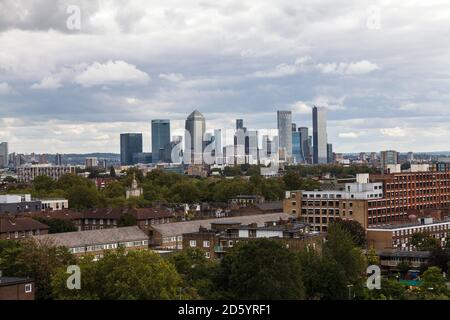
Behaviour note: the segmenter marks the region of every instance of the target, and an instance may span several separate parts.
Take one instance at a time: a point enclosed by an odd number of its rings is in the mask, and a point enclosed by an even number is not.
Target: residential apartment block
[[[283,202],[284,212],[298,215],[303,222],[311,224],[313,230],[326,232],[328,224],[332,222],[337,218],[355,220],[359,222],[365,228],[401,222],[406,221],[409,213],[413,210],[420,210],[434,208],[444,208],[450,206],[450,172],[404,172],[380,175],[358,174],[356,183],[347,183],[341,190],[303,191],[288,191]]]
[[[437,220],[430,217],[426,217],[415,219],[414,215],[414,221],[403,224],[395,224],[376,227],[367,229],[367,244],[369,248],[373,248],[379,251],[387,249],[395,249],[405,251],[414,251],[418,249],[411,243],[412,235],[419,233],[423,233],[431,236],[438,240],[441,246],[445,247],[447,239],[450,235],[450,217],[446,217],[441,220]]]
[[[62,176],[66,174],[76,174],[76,170],[75,166],[66,166],[45,164],[33,165],[28,164],[17,168],[18,181],[27,183],[33,181],[36,177],[41,176],[48,176],[55,180],[57,180]]]
[[[269,238],[273,240],[281,242],[286,247],[295,250],[303,250],[308,247],[312,248],[316,250],[320,250],[324,239],[323,234],[315,233],[311,233],[307,224],[299,223],[294,219],[283,220],[282,219],[275,221],[266,221],[263,226],[258,226],[257,223],[251,223],[247,225],[232,221],[211,223],[210,230],[200,226],[199,231],[183,234],[183,248],[198,248],[205,252],[206,258],[221,258],[238,243],[250,241],[262,238]]]
[[[229,224],[230,222],[238,224],[247,224],[256,223],[257,226],[264,226],[267,221],[277,221],[281,219],[285,220],[293,216],[285,213],[270,213],[266,214],[249,215],[214,219],[198,220],[169,223],[151,226],[149,230],[150,242],[150,246],[151,246],[157,249],[167,249],[171,250],[176,249],[183,249],[183,235],[199,231],[200,227],[206,227],[212,224]]]

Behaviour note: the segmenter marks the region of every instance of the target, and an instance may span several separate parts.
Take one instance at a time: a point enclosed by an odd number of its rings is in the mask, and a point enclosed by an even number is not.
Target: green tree
[[[126,191],[125,187],[120,183],[116,181],[114,181],[106,186],[103,192],[106,197],[111,198],[125,197]]]
[[[66,268],[67,266],[76,262],[75,258],[66,248],[57,246],[49,241],[37,241],[30,239],[21,242],[19,246],[14,250],[9,250],[2,255],[0,269],[3,269],[3,265],[6,263],[9,276],[28,277],[35,279],[37,289],[36,294],[36,299],[52,299],[51,278],[59,268]]]
[[[128,213],[122,214],[118,221],[118,227],[124,227],[133,226],[137,225],[137,221],[135,217],[132,215]]]
[[[374,300],[403,300],[407,299],[407,292],[406,287],[396,280],[383,278],[381,280],[381,289],[377,289],[369,290],[369,299]]]
[[[347,279],[345,272],[342,267],[333,259],[325,259],[317,252],[313,250],[303,250],[299,255],[303,282],[305,286],[306,298],[311,300],[315,300],[319,299],[324,300],[342,300],[348,298]]]
[[[198,293],[199,297],[206,299],[215,299],[217,296],[216,288],[214,284],[214,280],[217,273],[218,266],[219,264],[215,261],[206,258],[203,250],[196,248],[186,248],[170,257],[169,260],[175,267],[178,272],[186,283],[186,287],[192,288]]]
[[[59,233],[72,232],[77,231],[77,229],[73,222],[69,220],[57,219],[53,218],[39,217],[32,218],[40,222],[49,226],[49,233],[52,234]]]
[[[367,260],[367,264],[370,265],[378,265],[380,264],[380,260],[378,255],[375,249],[371,248],[373,249],[369,249],[366,254]]]
[[[70,187],[67,191],[67,196],[69,203],[70,207],[78,210],[94,208],[99,202],[99,197],[98,192],[94,187],[90,187],[87,185],[80,184],[82,185],[77,185]]]
[[[434,249],[438,247],[439,245],[437,239],[426,233],[414,233],[411,238],[411,244],[417,248],[418,250],[429,251]]]
[[[191,203],[198,202],[200,199],[200,192],[196,185],[191,182],[178,182],[170,188],[170,190],[171,198],[173,202],[182,203]]]
[[[302,180],[300,176],[297,172],[291,171],[289,171],[284,174],[283,179],[285,185],[287,190],[298,190],[301,188],[302,184]]]
[[[357,221],[353,220],[348,220],[336,219],[335,222],[336,223],[341,226],[344,230],[350,234],[354,242],[357,246],[363,247],[366,243],[366,233],[364,229],[361,224]]]
[[[302,282],[300,265],[296,255],[275,240],[265,239],[258,239],[244,243],[240,243],[227,253],[222,262],[219,269],[218,280],[218,287],[222,290],[225,297],[233,299],[276,299],[300,299],[304,298],[304,287]]]
[[[354,285],[355,290],[358,290],[362,285],[365,276],[366,266],[366,260],[362,252],[361,248],[357,247],[356,246],[350,233],[348,233],[339,223],[332,223],[328,229],[327,240],[323,247],[323,255],[324,259],[334,260],[340,265],[345,272],[347,285]]]
[[[441,299],[447,297],[448,298],[449,291],[448,290],[446,280],[442,273],[441,269],[437,267],[429,267],[423,274],[421,277],[422,283],[420,287],[420,292],[422,299]]]
[[[55,186],[55,182],[52,178],[48,176],[43,175],[35,178],[32,183],[33,185],[33,189],[35,190],[38,195],[44,195],[48,194],[53,190]]]
[[[60,269],[57,274],[53,277],[52,286],[56,299],[73,299],[78,300],[89,299],[112,300],[160,300],[187,299],[192,298],[182,290],[183,281],[171,263],[161,258],[159,254],[151,251],[129,251],[126,255],[124,249],[113,252],[106,252],[103,258],[98,261],[94,261],[88,257],[82,260],[79,265],[82,273],[81,282],[81,290],[68,290],[66,284],[67,275],[64,269]]]

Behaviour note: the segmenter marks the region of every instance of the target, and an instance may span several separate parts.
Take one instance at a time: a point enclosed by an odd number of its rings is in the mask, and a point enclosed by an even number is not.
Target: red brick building
[[[328,224],[333,222],[335,218],[354,220],[358,221],[365,228],[408,221],[410,213],[419,210],[445,208],[450,207],[450,172],[405,172],[380,175],[364,174],[357,176],[357,183],[349,183],[339,190],[293,191],[287,191],[283,204],[284,212],[297,215],[306,222],[311,224],[318,231],[326,232]]]
[[[8,277],[4,277],[0,275],[0,300],[34,300],[35,296],[35,284],[32,279],[24,278]]]
[[[9,240],[19,240],[31,237],[36,235],[47,234],[49,227],[42,223],[31,218],[25,217],[20,217],[6,216],[4,217],[0,217],[0,239]]]
[[[79,212],[68,210],[56,212],[50,212],[36,213],[31,216],[67,220],[72,221],[79,231],[83,231],[105,229],[118,227],[120,218],[125,215],[129,215],[135,218],[138,226],[144,231],[148,232],[149,226],[162,224],[171,222],[175,219],[175,215],[171,211],[161,208],[117,208],[109,209],[96,209]]]

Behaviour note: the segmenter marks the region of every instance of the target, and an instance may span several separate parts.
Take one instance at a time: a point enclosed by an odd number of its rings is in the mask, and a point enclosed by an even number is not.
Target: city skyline
[[[311,128],[309,114],[313,105],[325,106],[328,116],[328,135],[336,152],[351,152],[391,149],[402,151],[428,152],[449,150],[450,97],[447,92],[449,63],[445,53],[449,44],[447,30],[450,5],[432,1],[422,5],[409,1],[398,3],[379,1],[301,3],[279,2],[226,1],[220,4],[202,3],[191,5],[176,1],[170,5],[156,1],[150,5],[143,1],[122,4],[117,1],[71,1],[81,9],[81,30],[69,30],[66,23],[69,16],[62,0],[57,7],[54,1],[4,1],[0,18],[0,141],[9,141],[11,152],[40,152],[65,153],[114,152],[120,148],[116,137],[122,132],[148,132],[150,119],[171,119],[173,133],[178,134],[183,130],[185,117],[196,108],[206,114],[208,131],[223,127],[234,127],[236,119],[244,119],[248,128],[276,128],[276,110],[292,110],[294,124]],[[150,136],[144,134],[144,146],[148,149]],[[51,19],[43,19],[47,12],[54,12]]]

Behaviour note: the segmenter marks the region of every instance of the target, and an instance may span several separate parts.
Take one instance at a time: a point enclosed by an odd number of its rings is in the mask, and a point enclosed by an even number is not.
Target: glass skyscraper
[[[327,149],[327,140],[326,109],[322,107],[318,107],[314,106],[313,111],[313,164],[325,164],[328,162]]]
[[[152,120],[151,126],[152,136],[152,163],[165,162],[170,162],[170,156],[167,160],[167,152],[164,152],[165,148],[170,148],[170,139],[171,135],[170,130],[170,120]]]
[[[292,131],[292,154],[295,163],[299,163],[303,162],[302,142],[301,139],[301,132]]]
[[[137,153],[142,153],[143,149],[142,134],[140,133],[126,133],[120,135],[120,147],[121,165],[135,165],[133,155]]]
[[[311,154],[311,150],[309,140],[309,131],[308,127],[300,127],[299,126],[298,131],[300,134],[301,143],[301,147],[303,159],[305,162],[309,162],[310,160]]]
[[[204,141],[203,141],[206,128],[206,123],[204,117],[199,111],[195,110],[190,114],[185,122],[185,126],[186,132],[189,136],[185,138],[185,162],[193,164],[203,164],[203,151]]]
[[[277,118],[279,142],[279,148],[283,150],[282,154],[284,154],[284,161],[292,155],[292,111],[277,111]]]
[[[6,142],[1,142],[0,145],[0,168],[7,167],[8,165],[8,143]]]

